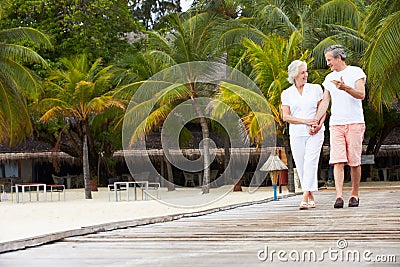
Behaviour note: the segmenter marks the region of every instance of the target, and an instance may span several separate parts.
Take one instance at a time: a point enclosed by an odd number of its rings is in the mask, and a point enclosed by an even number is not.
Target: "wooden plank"
[[[0,261],[4,266],[24,264],[29,260],[29,266],[42,266],[46,264],[56,264],[82,266],[90,265],[103,266],[117,265],[130,266],[239,266],[247,265],[252,266],[263,263],[259,256],[264,256],[265,249],[286,252],[286,260],[290,252],[294,255],[312,251],[327,264],[342,264],[348,262],[352,263],[351,259],[332,259],[323,254],[323,250],[337,250],[338,255],[356,253],[362,254],[368,251],[372,253],[369,260],[377,260],[377,256],[385,256],[387,260],[395,260],[394,266],[400,262],[400,188],[378,189],[368,188],[362,190],[360,207],[356,208],[332,209],[335,193],[331,190],[320,191],[316,196],[317,208],[303,211],[298,210],[300,195],[276,201],[237,208],[189,218],[182,218],[178,220],[123,229],[76,237],[66,238],[60,242],[31,249],[0,254]],[[289,262],[280,261],[276,255],[269,256],[266,263],[274,262],[274,266],[285,265]],[[321,262],[311,259],[301,259],[309,266],[319,266]],[[365,264],[367,259],[360,258],[360,262]],[[348,245],[340,249],[339,244]],[[289,263],[295,263],[290,258]]]

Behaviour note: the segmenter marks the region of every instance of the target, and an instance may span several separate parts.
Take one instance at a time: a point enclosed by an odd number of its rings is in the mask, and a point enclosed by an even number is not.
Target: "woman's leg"
[[[309,137],[301,136],[293,136],[295,137],[290,136],[290,143],[293,157],[296,167],[300,182],[303,192],[306,191],[303,186],[304,170],[304,163],[306,144],[306,139]]]
[[[310,191],[310,200],[313,200],[312,192],[318,191],[318,165],[320,156],[321,148],[323,143],[324,137],[324,132],[319,132],[319,133],[309,138],[306,143],[305,153],[304,160],[304,179],[303,177],[304,183],[304,190]]]
[[[308,202],[309,195],[309,191],[304,189],[303,185],[304,183],[303,179],[304,175],[304,160],[305,156],[306,140],[308,137],[299,136],[299,137],[294,136],[294,137],[290,136],[290,142],[292,151],[293,159],[294,159],[299,178],[302,188],[303,192],[302,201],[301,199],[300,209],[304,209],[308,208],[306,203]]]

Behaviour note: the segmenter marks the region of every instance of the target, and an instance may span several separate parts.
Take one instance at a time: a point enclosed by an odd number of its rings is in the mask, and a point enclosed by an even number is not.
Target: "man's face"
[[[332,54],[332,52],[327,52],[325,55],[326,61],[328,66],[331,70],[332,71],[337,71],[339,66],[341,63],[341,59],[340,57],[334,58]]]

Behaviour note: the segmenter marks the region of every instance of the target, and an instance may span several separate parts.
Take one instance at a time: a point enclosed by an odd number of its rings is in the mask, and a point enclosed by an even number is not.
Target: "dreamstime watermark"
[[[175,65],[156,74],[142,84],[135,92],[125,113],[122,132],[122,142],[125,160],[131,174],[136,180],[145,181],[150,179],[162,181],[164,185],[172,185],[179,188],[177,180],[168,179],[172,172],[174,177],[178,174],[197,174],[196,184],[203,184],[201,176],[206,168],[210,167],[213,162],[221,165],[225,159],[229,158],[229,163],[223,165],[224,171],[215,177],[214,184],[226,185],[225,190],[218,190],[211,194],[198,194],[194,192],[190,196],[182,191],[182,197],[157,200],[173,206],[186,207],[202,206],[218,200],[232,190],[235,180],[243,176],[250,160],[251,143],[242,117],[244,112],[257,119],[261,134],[262,143],[258,148],[258,164],[254,173],[250,180],[249,193],[255,191],[265,179],[268,173],[260,171],[261,166],[265,163],[276,144],[276,135],[274,117],[261,91],[251,79],[243,73],[224,64],[213,62],[206,62],[198,61]],[[225,152],[221,153],[212,139],[206,137],[198,143],[198,148],[190,151],[186,155],[181,147],[182,139],[188,136],[188,124],[196,122],[203,126],[205,120],[213,122],[222,134],[225,143],[229,143],[230,156],[222,158]],[[151,128],[157,128],[161,133],[161,150],[149,152],[153,146],[147,138],[147,134]],[[229,101],[222,101],[217,96],[223,90],[229,94]],[[161,162],[154,163],[155,156],[162,158]],[[243,108],[240,112],[234,108],[239,105]],[[202,192],[202,188],[198,187],[193,189]]]
[[[396,255],[375,255],[372,251],[367,249],[361,251],[348,248],[347,240],[341,239],[336,242],[336,248],[330,248],[319,251],[312,249],[299,251],[294,249],[293,250],[271,249],[266,244],[263,249],[257,252],[257,259],[263,262],[325,262],[323,261],[354,263],[362,262],[375,263],[397,263]]]

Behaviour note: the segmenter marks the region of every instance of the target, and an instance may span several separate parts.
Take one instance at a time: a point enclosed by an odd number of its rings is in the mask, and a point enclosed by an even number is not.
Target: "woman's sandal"
[[[308,209],[309,207],[307,202],[301,201],[299,209],[302,210]]]
[[[314,201],[309,201],[308,203],[308,207],[311,208],[315,208],[316,206]]]

